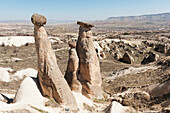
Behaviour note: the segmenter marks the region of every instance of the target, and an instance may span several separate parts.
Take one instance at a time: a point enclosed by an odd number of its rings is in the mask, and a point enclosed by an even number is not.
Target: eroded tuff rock
[[[134,89],[130,89],[129,87],[129,89],[121,93],[114,94],[112,97],[109,98],[113,101],[116,101],[125,106],[134,106],[132,107],[136,109],[140,107],[139,106],[143,108],[144,108],[149,104],[146,102],[150,101],[150,97],[149,93],[148,93],[141,89],[136,88]]]
[[[34,32],[35,44],[38,56],[38,77],[40,85],[41,93],[42,91],[43,96],[48,96],[53,98],[60,104],[68,107],[72,109],[76,109],[77,107],[76,101],[75,98],[72,93],[58,66],[57,62],[56,57],[52,49],[51,44],[49,40],[46,32],[44,27],[43,26],[46,22],[46,18],[43,16],[36,14],[34,14],[31,19],[33,24],[34,24]]]
[[[170,49],[168,49],[166,55],[169,56],[170,56]]]
[[[164,82],[156,85],[154,85],[149,88],[149,92],[152,97],[156,97],[164,95],[170,93],[170,80],[168,80]]]
[[[165,44],[157,43],[159,44],[155,44],[155,49],[154,47],[155,51],[156,51],[166,54],[168,50],[170,47],[170,45],[169,44]]]
[[[18,90],[16,94],[14,99],[14,103],[23,102],[21,103],[26,103],[32,105],[44,105],[44,104],[46,100],[46,98],[43,98],[43,97],[38,89],[36,84],[37,80],[38,79],[33,79],[30,77],[26,77],[22,82],[19,89]]]
[[[130,64],[134,63],[134,58],[126,51],[122,59],[123,62]]]
[[[134,108],[127,106],[123,106],[119,103],[115,101],[113,101],[105,110],[106,113],[137,113],[137,112]]]
[[[100,72],[99,60],[98,60],[96,52],[94,47],[92,35],[91,28],[95,26],[94,25],[86,23],[81,22],[77,22],[78,25],[80,25],[79,31],[79,35],[76,48],[79,59],[80,78],[80,79],[82,86],[82,94],[86,96],[86,97],[93,98],[103,98],[101,86],[102,82]]]
[[[46,25],[47,20],[44,16],[36,14],[34,14],[33,16],[32,14],[31,20],[34,25],[43,26],[45,23]]]
[[[147,64],[158,60],[159,56],[160,55],[155,54],[155,53],[150,51],[147,56],[145,56],[141,63],[142,64]]]
[[[114,54],[114,58],[117,60],[120,60],[122,57],[122,55],[119,49],[118,48]]]
[[[82,88],[82,86],[78,79],[77,78],[79,65],[79,61],[75,47],[76,47],[76,44],[74,42],[70,41],[68,43],[70,48],[69,51],[69,58],[66,72],[65,77],[65,78],[71,89],[72,90],[77,92],[81,92]]]
[[[103,47],[102,49],[97,41],[96,42],[95,40],[94,45],[98,58],[101,59],[106,58],[106,56],[103,50]]]
[[[161,104],[162,107],[170,107],[170,101],[169,97],[170,93],[170,80],[166,80],[168,81],[164,81],[163,83],[159,83],[154,85],[151,85],[148,89],[149,93],[153,99],[156,98],[157,98],[157,100],[161,99],[161,101],[164,100]]]

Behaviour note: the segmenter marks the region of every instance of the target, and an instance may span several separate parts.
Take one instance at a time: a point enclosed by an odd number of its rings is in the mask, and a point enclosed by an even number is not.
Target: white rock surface
[[[31,77],[37,77],[37,70],[30,68],[29,68],[22,70],[18,71],[14,74],[14,78],[18,79],[16,78],[23,79],[25,75],[27,78],[28,76]]]
[[[15,109],[20,109],[21,105],[20,106],[17,104],[8,104],[4,102],[0,101],[0,112],[3,113],[3,111],[7,111],[10,110],[8,111]]]
[[[61,44],[62,43],[63,43],[60,39],[59,37],[47,37],[51,40],[49,41],[53,43],[56,42],[57,42]]]
[[[108,113],[133,113],[130,107],[123,106],[119,103],[115,101],[114,100],[111,104],[110,112]]]
[[[30,36],[11,36],[9,37],[0,37],[0,45],[4,44],[6,46],[15,46],[20,47],[18,46],[25,45],[27,43],[34,43],[35,41],[34,42],[34,37]]]
[[[8,104],[4,102],[1,101],[2,99],[3,101],[3,97],[0,97],[0,108],[0,112],[7,111],[12,111],[25,109],[30,111],[32,112],[36,112],[38,111],[34,109],[36,108],[45,111],[46,111],[50,113],[59,113],[59,112],[63,113],[68,112],[61,108],[55,108],[45,107],[44,103],[48,100],[42,96],[38,88],[37,87],[36,83],[34,81],[31,77],[28,77],[24,79],[20,86],[20,87],[17,92],[14,99],[14,103],[12,104]],[[80,109],[79,113],[86,113],[89,111],[85,110],[85,109],[83,105],[84,103],[89,106],[93,106],[93,101],[84,96],[80,93],[74,92],[72,92],[75,97],[76,97],[76,101],[78,105],[79,110]],[[5,94],[7,97],[12,98],[13,98],[13,95]],[[34,106],[35,108],[33,108]]]
[[[4,68],[5,70],[11,73],[12,72],[13,72],[15,71],[11,68]]]
[[[92,100],[89,99],[80,93],[72,91],[73,94],[76,98],[76,100],[78,107],[80,110],[79,112],[82,113],[86,113],[85,109],[84,111],[84,106],[83,105],[84,103],[89,106],[92,107],[93,105],[93,104]]]
[[[0,60],[0,63],[7,62],[14,62],[24,60],[22,59],[13,57],[13,58],[8,59],[4,59]]]
[[[10,36],[8,37],[0,37],[0,45],[10,46],[14,46],[19,47],[26,44],[27,43],[35,43],[34,37],[32,36]],[[48,38],[52,41],[50,42],[58,42],[63,43],[60,39],[59,37],[50,37]]]
[[[9,82],[10,80],[10,76],[7,70],[1,67],[0,68],[0,81],[5,82]]]
[[[14,101],[16,103],[20,103],[18,102],[32,105],[41,105],[43,106],[46,100],[41,94],[35,82],[32,78],[28,77],[24,79],[20,86],[20,87],[17,92],[15,96]]]
[[[20,86],[20,87],[17,92],[14,99],[14,103],[12,104],[8,104],[4,102],[1,101],[2,99],[3,101],[3,97],[0,96],[0,108],[0,112],[9,111],[13,111],[20,110],[24,109],[34,113],[40,113],[35,109],[39,109],[44,111],[42,112],[56,113],[66,113],[67,111],[63,108],[58,107],[56,108],[46,107],[44,103],[47,101],[47,98],[44,98],[41,94],[36,84],[32,78],[28,77],[24,79]],[[84,96],[80,93],[74,92],[72,90],[73,95],[76,97],[76,101],[79,109],[79,112],[77,113],[86,113],[90,112],[88,110],[84,108],[84,103],[90,107],[94,107],[95,108],[94,104],[96,104],[93,101]],[[7,94],[5,93],[3,94],[10,98],[13,98],[14,95],[10,94]],[[68,112],[70,112],[69,110]]]
[[[97,54],[99,59],[101,59],[105,58],[105,53],[103,51],[103,49],[102,49],[97,41],[94,41],[93,43],[96,50],[97,48]],[[102,56],[103,56],[103,57],[102,58]]]
[[[2,94],[11,99],[14,98],[15,94],[2,93]],[[0,96],[0,101],[5,101],[4,97],[1,95]]]
[[[0,101],[0,112],[7,111],[12,111],[25,109],[31,111],[29,112],[40,113],[34,108],[40,109],[44,111],[46,111],[50,113],[66,113],[65,109],[61,108],[55,108],[45,107],[44,104],[45,100],[46,102],[46,98],[42,97],[39,92],[39,91],[31,77],[27,77],[21,84],[21,85],[18,91],[15,99],[16,103],[12,104],[8,104],[4,102]],[[79,111],[78,113],[86,113],[90,112],[86,110],[83,105],[84,103],[89,106],[91,107],[94,106],[93,102],[84,96],[80,93],[74,92],[72,92],[75,97],[76,97],[76,101],[78,105]],[[9,97],[13,97],[13,95],[5,94],[5,95]],[[3,100],[3,97],[2,98]]]
[[[14,104],[11,104],[9,105],[5,103],[0,101],[0,111],[7,110],[14,110],[15,108],[17,109],[21,109],[26,108],[30,110],[30,105],[48,112],[50,113],[55,112],[67,112],[61,109],[63,108],[52,108],[46,107],[45,108],[44,103],[48,100],[42,96],[36,84],[32,78],[28,77],[24,79],[20,86],[20,87],[17,92],[14,99]],[[84,103],[91,107],[92,105],[93,107],[93,102],[86,97],[81,94],[82,93],[72,92],[75,97],[76,97],[76,101],[79,109],[80,109],[79,113],[87,113],[87,111],[85,110],[83,105]]]

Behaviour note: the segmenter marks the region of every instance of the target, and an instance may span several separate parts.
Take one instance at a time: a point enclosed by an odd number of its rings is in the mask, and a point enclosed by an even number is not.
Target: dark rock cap
[[[47,20],[44,16],[37,14],[33,14],[31,18],[31,20],[34,25],[43,26],[45,23],[46,25]]]
[[[95,26],[92,24],[79,21],[77,21],[77,24],[84,27],[89,28],[91,28]]]
[[[76,47],[76,43],[72,41],[68,41],[68,43],[69,47],[74,48]]]

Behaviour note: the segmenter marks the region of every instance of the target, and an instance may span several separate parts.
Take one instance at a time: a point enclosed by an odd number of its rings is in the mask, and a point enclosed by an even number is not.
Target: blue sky
[[[38,13],[43,15],[52,20],[100,20],[105,19],[109,17],[122,16],[129,16],[147,14],[159,13],[170,12],[170,0],[0,0],[0,20],[29,20],[32,14],[34,13]]]

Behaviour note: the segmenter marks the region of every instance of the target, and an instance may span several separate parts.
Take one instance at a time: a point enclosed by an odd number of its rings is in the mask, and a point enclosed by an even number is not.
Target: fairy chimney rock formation
[[[77,21],[77,24],[86,28],[90,28],[94,27],[94,25],[89,23],[85,23],[80,21]]]
[[[48,38],[47,34],[43,25],[46,24],[46,19],[44,16],[36,14],[34,14],[33,16],[32,14],[31,20],[34,25],[34,32],[35,44],[38,56],[38,78],[40,86],[41,93],[45,96],[51,97],[61,105],[68,107],[71,109],[77,109],[77,104],[75,98],[72,93],[67,83],[58,66],[57,62],[56,57],[52,49],[51,44]]]
[[[76,43],[72,41],[68,41],[68,44],[71,49],[74,48],[76,48]]]
[[[32,14],[31,20],[33,24],[38,26],[42,26],[46,24],[47,20],[44,16],[38,14],[34,14],[33,16]]]
[[[68,43],[70,48],[69,51],[69,58],[66,72],[65,77],[66,80],[70,87],[72,91],[79,92],[81,92],[82,88],[82,86],[78,79],[77,80],[78,73],[79,61],[75,47],[76,47],[76,45],[73,41],[69,41]]]
[[[79,31],[79,35],[76,47],[77,52],[79,59],[79,65],[80,77],[80,81],[82,85],[82,94],[89,98],[96,98],[98,99],[103,98],[102,90],[101,87],[102,81],[100,73],[100,67],[99,62],[94,46],[93,41],[91,28],[95,26],[93,25],[88,23],[80,22],[78,20],[77,24],[80,25]]]

